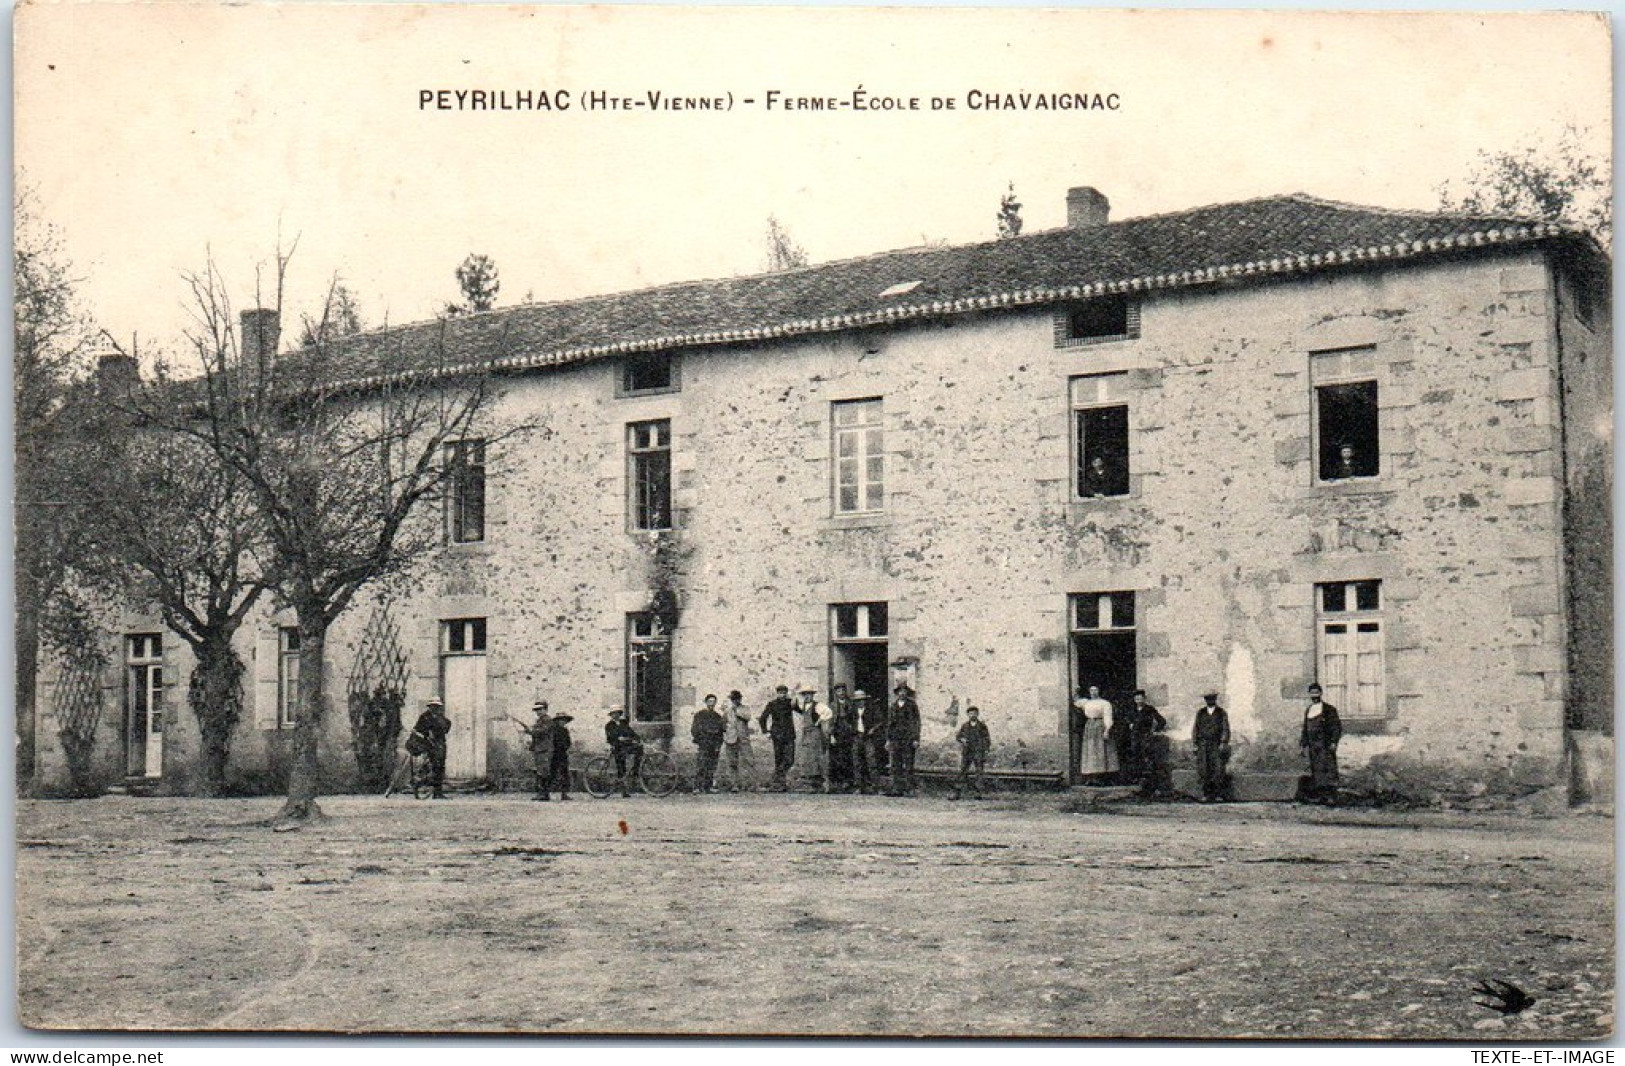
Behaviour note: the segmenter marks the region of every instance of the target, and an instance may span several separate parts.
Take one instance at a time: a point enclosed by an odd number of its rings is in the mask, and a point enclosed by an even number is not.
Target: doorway
[[[1072,597],[1071,636],[1072,701],[1081,688],[1092,685],[1099,686],[1101,697],[1113,704],[1114,714],[1131,705],[1133,693],[1138,686],[1134,592],[1083,593]],[[1069,780],[1077,784],[1080,752],[1078,735],[1069,728]],[[1117,743],[1124,734],[1118,730],[1116,735],[1108,738],[1108,743]]]
[[[849,693],[862,689],[871,699],[886,700],[889,672],[887,603],[881,602],[831,605],[830,687],[845,683]]]
[[[136,634],[126,637],[126,665],[124,738],[125,742],[125,774],[130,777],[159,778],[163,772],[163,651],[161,634]]]
[[[447,738],[446,775],[448,779],[470,779],[484,777],[486,766],[487,669],[485,619],[451,619],[443,623],[441,670],[442,697],[451,728]]]

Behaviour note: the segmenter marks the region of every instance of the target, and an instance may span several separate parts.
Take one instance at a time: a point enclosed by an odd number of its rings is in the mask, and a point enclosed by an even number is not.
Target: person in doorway
[[[959,785],[952,797],[959,800],[967,788],[973,798],[982,799],[986,761],[991,748],[991,739],[988,727],[981,719],[978,706],[969,706],[966,720],[958,729],[956,737],[961,753],[961,764]]]
[[[1098,783],[1118,770],[1116,748],[1107,741],[1113,726],[1113,708],[1111,703],[1101,697],[1099,686],[1090,684],[1087,688],[1087,695],[1076,701],[1077,721],[1081,727],[1079,743],[1079,774],[1086,781]]]
[[[1304,714],[1300,742],[1301,748],[1308,758],[1310,774],[1305,799],[1312,802],[1331,804],[1335,802],[1339,780],[1337,749],[1342,733],[1339,714],[1336,707],[1322,701],[1322,687],[1317,682],[1308,687],[1308,704]]]
[[[795,759],[801,786],[813,791],[829,792],[828,726],[829,708],[816,700],[816,689],[810,684],[805,684],[797,691],[801,701],[796,710],[801,719]]]
[[[1155,706],[1147,703],[1144,689],[1136,689],[1133,695],[1135,716],[1133,748],[1136,760],[1136,769],[1142,796],[1151,797],[1167,794],[1171,789],[1166,719]]]
[[[759,729],[770,736],[774,753],[773,790],[782,792],[788,790],[788,776],[795,763],[795,704],[790,700],[788,686],[778,685],[775,698],[766,705],[758,720]]]
[[[717,698],[715,694],[707,694],[701,707],[696,710],[691,725],[691,736],[698,750],[696,777],[693,791],[697,793],[715,792],[715,774],[727,727],[724,719],[717,709]]]
[[[606,739],[615,764],[618,783],[622,797],[630,796],[629,779],[636,780],[639,776],[644,750],[643,741],[631,725],[624,707],[615,706],[605,727]]]
[[[860,688],[852,692],[850,722],[853,732],[851,744],[852,778],[852,791],[866,794],[871,790],[872,782],[868,742],[864,730],[864,719],[869,714],[867,693]]]
[[[1192,735],[1203,802],[1214,802],[1228,798],[1228,778],[1227,765],[1230,752],[1231,735],[1226,711],[1219,705],[1217,692],[1210,691],[1204,694],[1204,706],[1198,710],[1194,720]]]
[[[837,684],[832,692],[830,732],[830,766],[829,777],[832,787],[844,791],[851,791],[856,788],[856,752],[858,737],[858,710],[854,699],[848,696],[845,684]]]
[[[441,799],[446,798],[443,790],[448,747],[447,738],[451,728],[451,721],[445,712],[443,702],[438,698],[430,698],[412,729],[412,735],[418,737],[429,764],[429,780],[432,790],[432,798]],[[409,736],[408,751],[412,747]]]
[[[882,778],[889,774],[890,767],[888,755],[889,707],[882,693],[870,698],[865,692],[860,708],[860,727],[862,734],[861,742],[867,757],[867,773],[870,790],[880,789]]]
[[[894,698],[889,709],[887,725],[891,774],[891,788],[887,791],[887,796],[910,796],[915,794],[914,766],[918,743],[921,735],[921,720],[918,704],[910,685],[901,681],[894,690]]]
[[[741,762],[750,760],[751,714],[742,702],[742,693],[738,690],[731,690],[728,697],[729,703],[722,713],[724,724],[723,746],[727,756],[729,790],[733,792],[740,791]]]
[[[527,736],[532,757],[535,782],[535,793],[532,799],[546,802],[549,798],[553,741],[553,729],[547,701],[538,699],[533,705],[534,721],[529,727],[515,718],[515,723]]]
[[[571,801],[570,784],[569,753],[573,742],[567,725],[574,719],[567,713],[559,713],[551,716],[552,741],[549,768],[549,778],[551,787],[557,789],[561,801]],[[548,798],[544,787],[543,800]]]

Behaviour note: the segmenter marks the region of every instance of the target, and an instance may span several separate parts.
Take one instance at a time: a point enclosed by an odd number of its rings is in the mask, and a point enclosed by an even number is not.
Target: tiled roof
[[[1298,194],[1231,203],[1121,221],[1090,229],[1060,229],[966,246],[915,248],[763,275],[690,282],[577,300],[519,306],[368,333],[347,342],[344,358],[360,386],[482,364],[509,371],[591,360],[625,353],[767,340],[991,310],[1048,304],[1110,293],[1178,289],[1452,254],[1478,248],[1519,245],[1575,236],[1568,228],[1529,219],[1394,211],[1332,202]]]

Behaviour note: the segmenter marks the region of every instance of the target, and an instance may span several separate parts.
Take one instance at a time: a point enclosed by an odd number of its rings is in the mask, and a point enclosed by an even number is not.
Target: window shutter
[[[278,630],[274,627],[260,630],[256,635],[253,660],[253,672],[254,684],[253,709],[254,727],[258,730],[275,730],[278,723]]]

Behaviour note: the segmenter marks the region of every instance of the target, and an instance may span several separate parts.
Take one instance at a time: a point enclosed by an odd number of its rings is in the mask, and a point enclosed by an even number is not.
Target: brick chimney
[[[1074,187],[1067,192],[1067,228],[1085,229],[1103,227],[1108,223],[1110,207],[1108,198],[1093,187]]]
[[[278,350],[280,327],[279,312],[269,309],[253,309],[240,311],[241,331],[241,350],[244,360],[256,362],[274,357]]]
[[[97,395],[104,400],[126,397],[139,386],[140,376],[137,362],[134,357],[118,352],[110,352],[98,356],[95,380]]]

